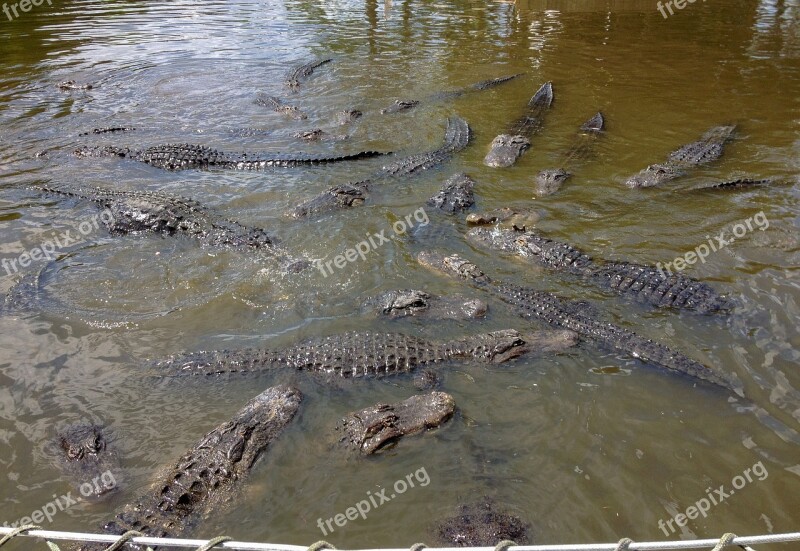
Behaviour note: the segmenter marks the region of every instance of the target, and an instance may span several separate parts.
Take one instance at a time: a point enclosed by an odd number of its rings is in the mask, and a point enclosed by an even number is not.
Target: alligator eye
[[[96,436],[95,439],[88,444],[87,447],[91,453],[97,453],[101,451],[104,447],[104,442],[100,436]]]

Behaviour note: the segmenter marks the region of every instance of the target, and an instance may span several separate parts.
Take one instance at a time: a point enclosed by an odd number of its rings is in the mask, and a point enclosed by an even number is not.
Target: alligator
[[[448,119],[444,142],[440,147],[432,151],[413,155],[400,159],[383,167],[377,174],[370,178],[358,182],[336,185],[297,206],[290,215],[297,218],[324,212],[335,209],[362,205],[366,200],[368,192],[372,185],[386,179],[410,175],[420,171],[427,170],[448,160],[457,152],[465,148],[469,142],[471,133],[469,126],[465,120],[458,117],[452,117]]]
[[[443,392],[431,392],[424,395],[416,395],[395,404],[379,404],[347,414],[336,427],[335,431],[341,431],[340,443],[364,455],[372,455],[397,442],[400,438],[437,427],[451,418],[455,411],[455,401],[452,396]]]
[[[98,134],[117,133],[133,131],[137,129],[130,127],[107,127],[105,128],[98,128],[94,129],[90,132],[79,133],[79,136],[88,136],[92,134]]]
[[[427,204],[448,214],[454,214],[458,212],[462,212],[474,205],[474,195],[473,190],[476,182],[466,174],[460,173],[453,176],[444,183],[440,191],[428,200]]]
[[[519,208],[504,207],[502,208],[480,213],[472,213],[466,216],[466,222],[470,225],[486,225],[497,224],[504,227],[517,228],[523,229],[534,226],[541,218],[537,212],[527,207]]]
[[[654,306],[692,310],[702,313],[724,312],[733,307],[729,300],[721,296],[709,285],[679,274],[668,274],[655,267],[619,261],[596,260],[571,245],[541,236],[530,231],[523,231],[482,228],[474,228],[467,233],[468,240],[472,243],[491,250],[507,252],[534,263],[582,277],[604,289],[608,289],[622,296],[632,296],[637,300]]]
[[[63,91],[91,90],[94,86],[90,83],[79,83],[73,80],[69,80],[58,83],[58,88]]]
[[[447,297],[436,296],[419,290],[404,289],[395,291],[389,291],[367,300],[365,306],[371,309],[377,309],[380,314],[395,319],[413,316],[431,319],[446,319],[463,320],[481,318],[485,316],[488,310],[488,303],[479,299],[468,299],[459,295]]]
[[[352,109],[348,110],[343,110],[336,113],[336,118],[337,124],[341,125],[345,125],[351,123],[355,121],[363,116],[363,113],[359,110]]]
[[[180,537],[192,530],[203,517],[235,498],[256,462],[294,417],[302,400],[301,392],[289,386],[276,386],[266,390],[251,400],[230,420],[220,425],[205,436],[166,471],[160,471],[157,479],[149,491],[125,507],[109,522],[102,527],[103,533],[122,534],[132,529],[150,537]],[[87,551],[106,549],[107,545],[91,544],[80,549]]]
[[[523,153],[531,147],[530,138],[540,130],[543,124],[543,117],[552,105],[553,97],[552,82],[545,82],[530,100],[525,114],[511,125],[507,133],[496,136],[491,144],[491,149],[484,159],[484,164],[491,167],[511,167]]]
[[[432,369],[423,369],[414,374],[412,383],[415,389],[419,391],[431,390],[440,387],[441,379],[438,373]]]
[[[436,251],[423,251],[416,257],[421,264],[441,274],[468,281],[473,286],[485,289],[516,309],[518,315],[524,318],[541,320],[555,326],[573,331],[577,334],[661,368],[686,375],[693,379],[707,382],[714,388],[722,388],[743,395],[727,377],[667,347],[621,327],[596,319],[587,311],[591,309],[587,302],[569,300],[554,294],[489,278],[478,266],[455,255],[448,256]]]
[[[577,337],[570,331],[542,331],[523,335],[514,330],[500,330],[443,342],[397,333],[352,332],[314,339],[285,349],[275,350],[254,348],[237,350],[206,351],[175,356],[155,363],[155,367],[162,376],[196,375],[215,376],[232,373],[260,372],[287,368],[303,370],[345,378],[378,377],[410,372],[417,368],[448,362],[464,362],[475,361],[498,364],[531,352],[556,352],[574,346]]]
[[[438,523],[437,536],[445,546],[468,547],[492,547],[505,540],[513,541],[518,545],[526,545],[530,543],[529,528],[519,517],[498,511],[494,501],[488,498],[484,498],[478,502],[460,506],[457,514]]]
[[[298,132],[292,135],[295,138],[307,142],[332,141],[340,141],[348,139],[350,137],[345,134],[331,134],[319,128],[315,128],[310,130]]]
[[[90,148],[84,146],[73,153],[79,157],[115,157],[126,158],[142,162],[157,168],[174,171],[193,169],[206,170],[214,168],[237,170],[260,170],[269,167],[290,167],[321,164],[355,160],[390,154],[373,151],[366,151],[333,157],[317,157],[300,154],[267,154],[263,156],[248,154],[229,155],[217,150],[200,145],[188,144],[168,144],[155,146],[140,151],[110,146]]]
[[[535,180],[538,195],[542,196],[549,195],[556,192],[566,180],[572,176],[571,172],[566,169],[573,169],[574,166],[588,157],[592,151],[592,147],[598,136],[604,131],[605,121],[601,112],[597,112],[594,116],[582,124],[572,146],[562,157],[559,162],[559,168],[545,169],[538,173]]]
[[[61,457],[59,463],[67,478],[73,480],[76,486],[85,497],[97,498],[106,495],[119,487],[118,480],[120,470],[118,453],[109,444],[109,440],[103,428],[96,424],[78,423],[63,427],[57,433],[57,443]]]
[[[512,75],[497,78],[485,80],[460,89],[436,93],[426,98],[425,102],[430,102],[441,101],[458,98],[468,93],[478,91],[482,91],[521,76],[523,73]],[[398,99],[388,107],[380,110],[381,114],[393,114],[412,109],[419,105],[422,101],[413,99]]]
[[[306,64],[304,64],[291,70],[286,74],[284,84],[293,91],[297,91],[301,82],[312,74],[315,69],[324,64],[331,62],[331,58],[316,60]]]
[[[697,141],[685,145],[669,154],[666,162],[649,166],[627,180],[626,185],[631,188],[640,188],[656,186],[686,175],[690,170],[714,161],[720,158],[724,151],[724,146],[733,136],[735,125],[716,126],[709,130]]]
[[[732,190],[751,189],[755,187],[766,186],[775,184],[775,181],[771,179],[763,179],[742,178],[734,180],[726,181],[689,189],[692,191],[715,190]]]
[[[99,217],[112,236],[146,233],[152,233],[167,236],[180,235],[197,239],[205,246],[239,249],[256,250],[279,260],[288,271],[296,272],[310,266],[310,262],[292,257],[262,229],[243,225],[223,217],[194,200],[159,192],[124,190],[111,190],[97,187],[65,184],[55,186],[49,185],[35,186],[36,190],[95,202],[105,212]]]
[[[255,104],[266,107],[276,112],[284,114],[295,120],[302,120],[307,119],[307,115],[295,106],[283,104],[279,98],[271,96],[260,96],[255,100]]]

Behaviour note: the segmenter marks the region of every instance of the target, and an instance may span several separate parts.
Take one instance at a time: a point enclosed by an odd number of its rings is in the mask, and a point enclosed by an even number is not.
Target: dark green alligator
[[[83,147],[73,153],[79,157],[120,157],[142,162],[161,169],[176,171],[192,169],[206,170],[216,168],[222,169],[251,171],[274,167],[290,167],[323,164],[361,159],[390,154],[373,151],[367,151],[331,157],[318,157],[300,154],[266,154],[262,155],[246,154],[228,154],[205,146],[193,144],[167,144],[147,148],[140,151],[112,146],[96,147]]]
[[[357,206],[363,204],[366,200],[369,189],[375,184],[388,179],[409,175],[429,169],[450,159],[455,153],[464,149],[469,142],[471,133],[469,126],[465,120],[458,117],[452,117],[448,119],[444,142],[440,147],[432,151],[413,155],[400,159],[383,167],[377,174],[370,178],[359,182],[336,185],[297,206],[292,212],[292,216],[299,218],[336,209]]]
[[[444,342],[439,342],[399,333],[352,332],[315,339],[284,349],[276,350],[254,348],[237,350],[206,351],[181,355],[157,363],[156,368],[163,376],[188,375],[216,376],[229,373],[260,372],[277,369],[291,369],[304,370],[346,378],[358,378],[368,376],[385,376],[409,372],[420,367],[448,362],[480,361],[486,363],[500,363],[530,352],[551,352],[563,350],[575,344],[575,335],[569,331],[542,331],[523,335],[513,330],[501,330]]]
[[[518,314],[524,318],[542,320],[554,326],[571,330],[584,337],[595,340],[604,345],[656,366],[687,375],[695,379],[704,381],[741,395],[741,391],[735,389],[728,377],[660,344],[613,324],[600,321],[587,312],[589,308],[585,302],[570,301],[554,294],[491,279],[478,266],[455,255],[447,256],[439,252],[425,251],[418,255],[418,261],[423,265],[448,276],[468,281],[472,285],[488,290],[502,300],[516,308]]]
[[[444,183],[440,191],[428,200],[427,204],[432,207],[448,214],[453,214],[467,210],[474,205],[474,191],[475,181],[466,174],[461,173],[453,176]]]
[[[569,244],[543,237],[534,232],[483,228],[474,228],[467,233],[468,241],[488,249],[513,254],[525,260],[579,276],[605,289],[609,289],[619,295],[634,297],[638,301],[661,307],[694,310],[703,313],[709,313],[727,311],[732,307],[731,303],[707,284],[679,274],[668,274],[654,267],[621,261],[596,260]]]
[[[204,516],[230,502],[236,497],[256,462],[294,417],[302,400],[302,395],[297,389],[286,386],[275,386],[263,392],[250,401],[230,420],[211,431],[156,480],[151,489],[117,514],[114,520],[104,525],[102,529],[104,533],[121,534],[132,529],[150,537],[178,537],[193,529]],[[91,544],[80,548],[84,551],[105,550],[108,545]]]
[[[292,105],[286,105],[281,102],[279,98],[272,96],[260,96],[255,101],[256,105],[264,106],[276,112],[284,114],[295,120],[306,120],[308,116],[297,107]]]
[[[404,289],[395,291],[389,291],[367,300],[365,306],[371,310],[377,310],[380,314],[393,319],[408,317],[424,317],[428,319],[444,319],[465,320],[485,317],[488,310],[488,303],[479,299],[468,299],[459,295],[444,297],[433,295],[420,290]]]
[[[482,81],[460,89],[451,91],[439,92],[428,97],[424,102],[428,102],[443,101],[460,97],[468,93],[485,90],[502,83],[507,82],[522,75],[522,73],[511,75]],[[412,109],[419,105],[422,101],[411,99],[397,99],[393,104],[386,108],[379,110],[383,114],[392,114]]]
[[[310,261],[294,258],[280,246],[262,229],[243,225],[225,218],[194,200],[159,192],[124,190],[111,190],[98,187],[62,184],[57,186],[45,185],[34,187],[40,191],[87,200],[95,203],[104,210],[99,219],[113,236],[148,233],[170,236],[183,236],[198,239],[204,246],[256,250],[280,261],[287,270],[295,272],[310,266]]]
[[[602,112],[598,112],[581,126],[578,134],[569,150],[563,154],[559,162],[559,168],[541,170],[537,175],[535,180],[538,195],[542,196],[549,195],[556,192],[566,180],[572,176],[570,170],[583,161],[591,154],[592,148],[598,136],[604,132],[605,122]]]
[[[530,138],[540,130],[543,125],[544,116],[551,106],[553,99],[553,90],[551,81],[541,86],[528,103],[526,113],[511,125],[507,133],[499,135],[492,141],[490,150],[484,160],[484,164],[491,167],[511,167],[521,155],[531,147]]]
[[[513,541],[518,545],[530,545],[529,527],[519,517],[499,511],[494,501],[489,498],[484,498],[477,502],[460,506],[456,515],[445,519],[439,522],[437,528],[437,537],[444,546],[469,547],[492,547],[505,540]]]
[[[289,71],[286,75],[284,81],[285,85],[293,91],[297,91],[301,82],[312,74],[314,70],[324,64],[331,62],[332,58],[327,58],[318,60],[317,60],[304,64]]]
[[[687,144],[672,152],[664,163],[651,165],[626,180],[626,185],[631,188],[639,188],[656,186],[683,176],[693,169],[712,162],[720,158],[724,151],[724,146],[732,137],[735,130],[735,125],[713,127],[697,141]]]
[[[341,432],[340,443],[364,455],[371,455],[395,443],[403,437],[438,427],[452,417],[455,410],[455,402],[452,396],[443,392],[432,392],[427,394],[413,396],[396,404],[379,404],[347,414],[337,425],[336,430]]]
[[[119,487],[120,466],[118,453],[109,444],[109,440],[103,427],[95,424],[83,423],[78,423],[63,427],[57,433],[57,443],[60,457],[58,463],[65,474],[74,484],[84,497],[100,497],[115,490]]]

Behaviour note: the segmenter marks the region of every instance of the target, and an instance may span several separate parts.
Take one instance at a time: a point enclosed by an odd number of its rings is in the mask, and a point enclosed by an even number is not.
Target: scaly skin
[[[732,137],[735,130],[735,125],[710,128],[698,141],[687,144],[672,152],[664,163],[651,165],[641,171],[627,180],[626,185],[631,188],[652,187],[665,183],[685,175],[691,170],[719,159],[724,151],[724,146]]]
[[[377,310],[379,314],[394,319],[409,317],[424,317],[428,319],[446,319],[465,320],[485,317],[488,310],[488,304],[484,301],[477,299],[468,299],[459,295],[445,297],[435,296],[420,290],[404,289],[403,290],[389,291],[367,300],[365,306],[372,310]]]
[[[377,377],[409,372],[417,368],[447,362],[479,361],[486,363],[500,363],[532,351],[560,351],[575,344],[575,335],[570,332],[537,332],[525,335],[512,330],[501,330],[447,342],[438,342],[398,333],[347,333],[316,339],[281,350],[255,349],[208,351],[180,355],[157,363],[156,368],[164,376],[187,375],[215,376],[232,373],[259,372],[277,369],[290,369],[305,370],[344,378]]]
[[[450,419],[455,411],[455,401],[451,395],[441,392],[433,392],[423,395],[417,395],[395,404],[378,404],[349,414],[339,422],[335,430],[343,432],[339,442],[364,455],[371,455],[394,443],[402,437],[418,433],[438,426]]]
[[[80,423],[66,426],[59,430],[57,434],[58,447],[63,454],[63,458],[59,463],[66,476],[72,480],[76,488],[92,486],[91,497],[100,497],[116,489],[121,471],[117,452],[109,447],[108,438],[103,428],[93,424]],[[110,473],[112,478],[109,479],[106,473]]]
[[[448,214],[453,214],[467,210],[474,205],[474,195],[473,190],[475,185],[475,181],[465,174],[461,173],[453,176],[444,183],[440,191],[428,200],[427,204],[432,207]]]
[[[317,157],[300,154],[267,154],[263,156],[248,154],[231,155],[201,145],[187,144],[166,144],[152,147],[139,151],[111,146],[96,148],[80,148],[73,153],[79,157],[114,157],[127,158],[145,163],[158,168],[175,171],[193,169],[206,170],[214,168],[251,171],[274,167],[290,167],[331,163],[360,159],[389,154],[372,151],[367,151],[333,157]]]
[[[98,134],[117,133],[133,131],[137,129],[130,127],[107,127],[105,128],[98,128],[94,129],[90,132],[85,132],[78,135],[81,136],[87,136],[91,134]]]
[[[304,64],[291,70],[286,74],[284,82],[287,87],[296,92],[299,87],[301,82],[311,75],[315,69],[324,64],[331,62],[333,60],[329,58],[325,59],[317,60]]]
[[[266,107],[276,112],[284,114],[295,120],[302,120],[307,119],[307,115],[295,106],[283,104],[277,97],[269,96],[261,96],[254,101],[258,105]]]
[[[731,308],[730,302],[715,291],[709,285],[679,274],[668,274],[653,267],[620,261],[595,260],[568,244],[543,237],[532,232],[499,229],[475,228],[466,233],[468,240],[477,245],[492,250],[510,253],[532,262],[582,277],[604,289],[609,289],[620,295],[626,295],[655,306],[694,310],[703,313],[723,312]]]
[[[523,73],[512,75],[481,81],[472,85],[456,90],[436,93],[426,99],[425,102],[431,102],[457,98],[471,92],[485,90],[516,78]],[[380,110],[381,114],[393,114],[412,109],[419,105],[422,101],[411,99],[395,100],[394,104]]]
[[[59,90],[66,91],[89,90],[93,88],[93,85],[90,83],[79,83],[73,80],[69,80],[58,83]]]
[[[530,544],[529,528],[524,521],[518,517],[499,511],[494,501],[488,498],[484,498],[477,502],[460,506],[457,514],[438,522],[437,537],[445,547],[491,547],[504,540],[514,541],[517,545],[526,545]]]
[[[759,179],[743,178],[741,179],[721,182],[691,189],[691,191],[714,190],[734,190],[751,189],[755,187],[766,186],[774,184],[776,182],[771,179]]]
[[[302,397],[298,390],[287,386],[276,386],[265,391],[254,398],[230,420],[211,431],[156,480],[151,490],[126,507],[101,529],[106,533],[121,534],[129,530],[135,530],[152,537],[179,537],[191,530],[205,515],[231,502],[238,494],[256,462],[292,419],[298,410]],[[102,550],[109,546],[96,544],[82,547],[84,551]]]
[[[567,300],[550,293],[491,279],[478,266],[455,255],[447,256],[438,252],[426,251],[419,254],[417,258],[422,265],[440,273],[466,281],[473,285],[486,289],[517,309],[518,314],[524,318],[541,320],[557,327],[568,329],[602,344],[656,366],[701,380],[741,395],[741,391],[735,389],[728,378],[693,360],[660,344],[610,323],[605,323],[586,315],[586,304]]]
[[[528,103],[526,113],[519,119],[512,124],[507,133],[499,135],[492,141],[491,148],[484,160],[484,164],[491,167],[507,167],[513,165],[516,161],[530,146],[530,138],[541,129],[543,122],[543,116],[552,105],[553,97],[552,83],[548,82],[541,86]]]

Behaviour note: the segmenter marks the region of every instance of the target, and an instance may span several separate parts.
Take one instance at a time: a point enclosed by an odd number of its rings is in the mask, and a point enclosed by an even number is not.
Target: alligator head
[[[572,175],[565,170],[560,168],[558,169],[547,169],[540,171],[537,175],[535,180],[536,184],[536,193],[540,196],[545,196],[556,192],[566,180],[568,180]]]
[[[512,136],[507,134],[501,134],[494,138],[491,145],[491,149],[484,159],[484,164],[491,167],[507,167],[513,165],[516,161],[531,145],[530,141],[526,137],[519,135]]]
[[[415,107],[420,103],[419,100],[396,100],[393,104],[386,108],[381,109],[381,114],[392,114],[407,110],[413,109]]]
[[[489,283],[489,278],[474,264],[461,258],[457,255],[446,255],[437,251],[422,251],[417,256],[417,261],[427,268],[445,275],[453,276],[471,281],[477,283]]]
[[[653,164],[631,177],[625,183],[627,187],[634,188],[652,187],[662,183],[677,178],[683,173],[672,166],[664,164]]]
[[[510,253],[517,253],[519,249],[516,240],[517,232],[513,231],[505,231],[495,228],[477,227],[468,231],[466,235],[467,239],[472,242],[489,249]]]
[[[359,118],[364,114],[359,110],[342,110],[336,114],[337,121],[339,125],[344,125],[353,122]]]
[[[62,428],[57,434],[58,444],[64,455],[63,467],[66,472],[80,487],[81,494],[87,497],[100,497],[114,490],[118,486],[117,479],[120,470],[117,459],[116,453],[108,448],[108,439],[99,425],[79,423]]]

